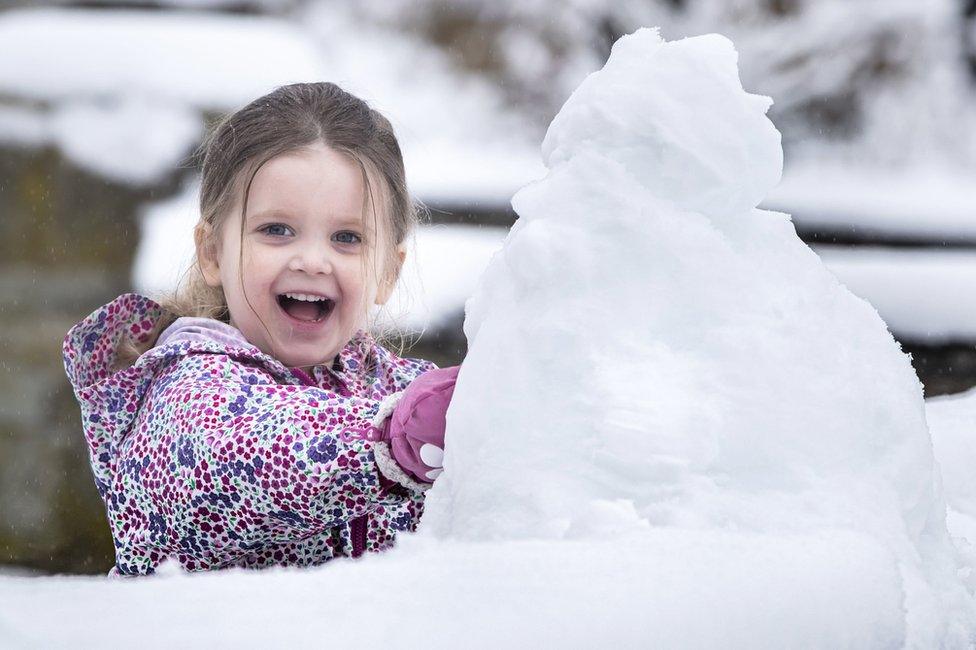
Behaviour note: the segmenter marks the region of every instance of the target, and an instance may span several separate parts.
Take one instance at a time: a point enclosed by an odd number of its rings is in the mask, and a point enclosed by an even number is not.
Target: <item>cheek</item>
[[[279,267],[274,251],[262,250],[255,250],[251,247],[245,247],[243,265],[245,284],[249,290],[265,290],[272,285]]]

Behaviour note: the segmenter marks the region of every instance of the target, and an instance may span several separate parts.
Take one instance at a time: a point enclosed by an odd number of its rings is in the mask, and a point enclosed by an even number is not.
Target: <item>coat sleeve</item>
[[[381,407],[379,401],[358,397],[344,397],[317,387],[253,383],[229,369],[220,377],[209,375],[201,379],[176,370],[155,383],[129,451],[130,462],[144,465],[138,487],[162,524],[178,537],[203,537],[211,546],[244,551],[266,544],[294,541],[320,533],[366,513],[384,500],[413,498],[406,489],[394,488],[379,472],[373,449],[378,441],[370,424]]]

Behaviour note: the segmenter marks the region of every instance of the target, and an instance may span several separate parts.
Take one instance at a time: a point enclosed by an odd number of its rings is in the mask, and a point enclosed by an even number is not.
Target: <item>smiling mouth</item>
[[[327,317],[331,312],[335,304],[332,300],[325,298],[313,301],[309,301],[291,298],[282,294],[277,296],[277,302],[284,312],[293,318],[306,322],[319,322]]]

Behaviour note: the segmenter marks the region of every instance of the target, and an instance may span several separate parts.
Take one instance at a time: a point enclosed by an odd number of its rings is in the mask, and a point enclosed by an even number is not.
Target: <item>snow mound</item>
[[[920,383],[875,310],[844,288],[800,240],[786,215],[754,208],[780,176],[782,157],[778,133],[765,116],[770,100],[745,93],[739,82],[734,47],[717,34],[668,43],[646,28],[618,41],[604,70],[589,76],[554,120],[543,146],[549,175],[517,192],[512,203],[520,217],[465,308],[469,352],[449,411],[445,471],[428,495],[422,535],[448,540],[602,539],[636,535],[660,543],[663,530],[740,531],[760,543],[770,535],[796,535],[796,552],[818,545],[826,531],[846,531],[870,542],[876,553],[861,553],[850,574],[865,580],[896,567],[899,598],[888,593],[870,605],[903,620],[902,640],[910,645],[962,644],[972,630],[972,604],[957,576],[957,555],[946,530],[945,507],[926,423]],[[676,547],[660,556],[683,557]],[[833,552],[813,556],[832,562]]]

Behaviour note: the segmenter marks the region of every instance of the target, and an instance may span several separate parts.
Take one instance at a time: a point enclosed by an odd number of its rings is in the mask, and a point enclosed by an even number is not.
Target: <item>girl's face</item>
[[[249,342],[289,367],[306,367],[331,361],[365,323],[370,306],[385,303],[392,291],[397,271],[384,268],[385,256],[381,254],[385,233],[374,230],[384,222],[382,215],[363,214],[365,189],[359,165],[320,142],[312,146],[272,158],[259,169],[251,185],[241,247],[241,197],[222,224],[217,252],[203,246],[205,231],[197,228],[197,251],[204,277],[210,286],[223,286],[230,314],[230,324],[240,330]],[[371,182],[377,211],[383,203],[378,182]],[[289,298],[284,294],[322,298],[315,302]],[[401,265],[406,254],[401,245],[396,252]],[[239,265],[243,249],[243,284]]]

